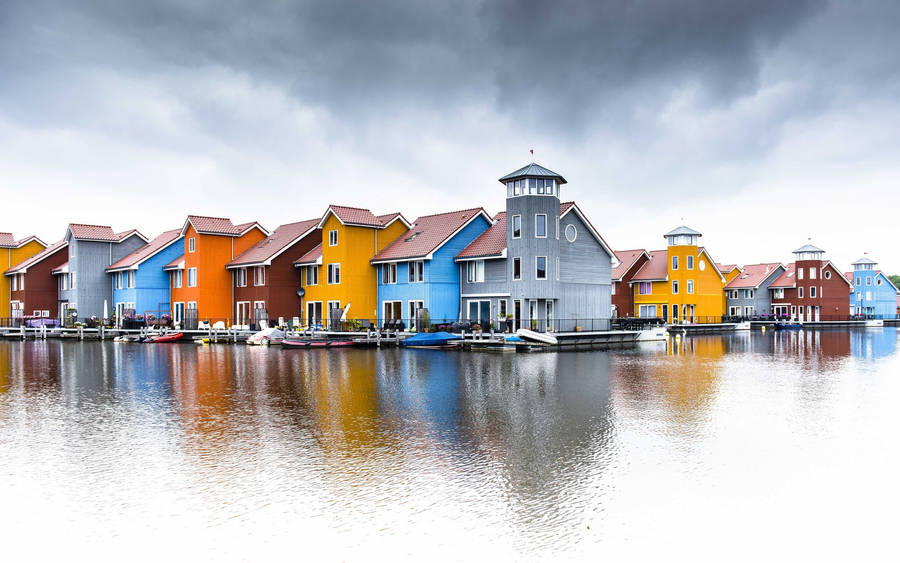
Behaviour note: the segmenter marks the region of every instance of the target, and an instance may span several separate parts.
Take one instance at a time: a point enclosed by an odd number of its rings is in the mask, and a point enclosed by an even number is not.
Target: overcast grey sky
[[[370,208],[377,213],[400,210],[408,217],[482,204],[492,214],[502,209],[506,192],[496,179],[528,162],[533,147],[538,161],[569,180],[562,197],[576,200],[615,249],[663,247],[662,234],[682,222],[705,233],[702,241],[720,262],[786,261],[810,237],[844,270],[866,250],[891,273],[900,273],[897,237],[900,167],[900,2],[741,1],[365,2],[159,1],[136,6],[126,2],[57,2],[7,0],[0,2],[0,179],[4,212],[1,229],[57,241],[70,221],[110,224],[118,230],[138,226],[148,237],[181,225],[187,212],[259,221],[267,227],[320,215],[331,202]]]

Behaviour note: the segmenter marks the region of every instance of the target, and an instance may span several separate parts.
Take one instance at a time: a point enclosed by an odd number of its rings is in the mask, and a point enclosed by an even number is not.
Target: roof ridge
[[[469,211],[473,211],[484,210],[483,207],[473,207],[475,208],[461,209],[455,210],[438,213],[428,214],[430,215],[424,215],[417,217],[417,221],[421,219],[433,217],[441,215],[445,215],[459,213]]]
[[[208,216],[204,215],[194,214],[188,214],[188,217],[193,217],[209,219],[214,219],[232,221],[232,219],[225,217]]]
[[[113,228],[109,225],[101,225],[85,223],[69,223],[69,226],[82,226],[91,227],[108,228],[112,229]]]

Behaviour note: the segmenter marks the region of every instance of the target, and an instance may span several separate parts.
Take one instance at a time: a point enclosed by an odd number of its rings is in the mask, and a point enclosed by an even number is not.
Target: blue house
[[[175,229],[161,234],[148,243],[105,269],[112,279],[114,309],[117,319],[121,320],[126,310],[134,310],[136,315],[145,315],[152,314],[158,317],[164,313],[171,314],[169,273],[163,270],[164,266],[181,255],[185,251],[180,229]]]
[[[853,263],[854,271],[845,275],[853,283],[850,298],[851,313],[858,315],[873,316],[879,318],[893,318],[897,313],[897,303],[898,289],[882,271],[876,269],[877,262],[865,256]]]
[[[388,320],[402,320],[407,327],[413,327],[421,309],[427,311],[430,324],[439,324],[455,322],[459,319],[460,287],[459,268],[453,259],[459,252],[490,227],[491,219],[482,208],[469,209],[421,217],[417,219],[409,230],[386,247],[369,261],[377,268],[378,324],[382,324]]]

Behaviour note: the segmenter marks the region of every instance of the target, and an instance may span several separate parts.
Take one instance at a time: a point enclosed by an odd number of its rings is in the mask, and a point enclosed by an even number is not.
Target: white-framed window
[[[130,270],[126,272],[127,278],[127,288],[134,288],[135,286],[135,271],[131,270]]]
[[[328,238],[329,242],[329,246],[333,247],[338,245],[338,231],[336,230],[330,230],[329,233]]]
[[[546,306],[545,311],[546,315],[545,318],[546,326],[546,330],[552,332],[554,327],[553,328],[553,324],[554,302],[548,299],[545,304]]]
[[[824,296],[823,287],[820,286],[819,289],[819,298],[823,298]]]
[[[817,294],[816,290],[817,290],[816,286],[812,286],[810,287],[809,296],[811,298],[816,298]]]
[[[176,270],[172,272],[172,280],[173,288],[181,288],[183,283],[183,270]]]
[[[547,214],[535,214],[535,238],[547,238]]]
[[[513,280],[522,280],[521,271],[521,257],[514,257],[512,263],[512,272]]]
[[[424,282],[424,261],[417,261],[408,263],[408,283],[420,283]]]
[[[547,256],[535,256],[535,280],[547,280]]]
[[[60,291],[64,291],[68,290],[68,276],[66,275],[62,275],[58,276],[58,290]]]
[[[671,269],[674,270],[678,270],[679,268],[678,256],[676,255],[677,256],[672,256],[671,263],[672,261]]]
[[[555,219],[555,237],[558,241],[560,237],[560,220],[558,214]]]
[[[745,306],[744,309],[744,316],[748,317],[752,317],[754,315],[755,311],[755,310],[753,306]]]
[[[694,268],[694,256],[689,254],[686,258],[686,266],[688,270],[693,270]]]
[[[397,263],[388,263],[386,264],[382,264],[382,284],[397,284]]]
[[[184,318],[185,302],[175,302],[173,309],[173,321],[179,323],[183,322]]]
[[[115,289],[122,289],[123,287],[123,272],[119,272],[114,275],[115,281]]]
[[[611,285],[611,295],[616,295],[616,293],[617,287],[619,282],[612,282]]]
[[[639,310],[638,314],[640,318],[657,318],[657,305],[639,305]]]
[[[323,305],[321,301],[308,301],[306,304],[306,323],[309,325],[314,325],[321,324],[323,317]]]
[[[187,309],[190,310],[196,310],[197,308],[197,302],[195,301],[191,301],[187,302]]]
[[[247,283],[247,272],[246,268],[240,268],[235,271],[235,285],[238,287],[246,287]]]
[[[419,310],[424,308],[424,301],[420,300],[412,300],[408,302],[409,323],[411,324],[415,322],[417,318],[417,314]]]
[[[190,237],[189,239],[188,237],[188,252],[191,253],[195,252],[196,244],[195,239],[194,237]]]
[[[867,277],[866,280],[866,286],[871,286],[872,284],[872,279],[871,277]]]
[[[76,273],[74,272],[70,272],[69,275],[69,288],[72,289],[76,289]]]
[[[467,281],[470,283],[480,283],[484,282],[485,267],[485,263],[482,259],[478,261],[473,261],[467,262]]]
[[[239,301],[235,303],[236,309],[235,313],[236,317],[236,323],[239,325],[245,325],[249,324],[251,320],[250,309],[250,301]]]
[[[857,286],[861,286],[861,278],[857,276],[855,279],[855,285]]]
[[[197,287],[197,267],[192,267],[187,270],[188,275],[187,286],[190,287]]]
[[[638,287],[639,285],[639,295],[648,295],[652,293],[652,282],[639,282]]]
[[[784,289],[775,289],[774,292],[774,298],[779,299],[783,299],[784,297]]]
[[[810,269],[809,267],[809,279],[816,279],[817,277],[817,275],[816,268],[811,267]]]
[[[799,288],[798,286],[798,297],[802,299],[804,296],[804,289],[801,285]]]
[[[340,263],[332,263],[327,265],[327,285],[333,285],[340,284],[341,267]]]
[[[506,318],[508,309],[507,300],[503,298],[498,300],[498,317],[501,319]]]
[[[318,272],[319,270],[318,266],[305,266],[306,286],[314,286],[318,284]],[[321,302],[320,305],[321,308]]]
[[[679,294],[679,281],[677,280],[673,280],[672,283],[672,294]]]
[[[686,285],[686,289],[688,294],[693,294],[694,292],[694,280],[687,280]]]
[[[254,304],[254,309],[256,310],[261,309],[265,309],[266,307],[265,301],[255,301]]]
[[[512,231],[511,236],[514,240],[515,239],[521,238],[521,215],[513,215],[512,218],[511,227]]]
[[[804,270],[801,268],[797,268],[797,279],[801,279],[800,280],[804,279]]]
[[[575,225],[570,224],[565,227],[565,236],[567,241],[571,243],[575,242],[577,238],[577,229]]]
[[[254,286],[265,286],[265,266],[255,266],[254,269]]]
[[[341,306],[340,301],[336,300],[332,300],[326,302],[327,308],[327,312],[329,320],[331,317],[331,310],[336,309],[341,310]],[[339,315],[343,315],[340,312]]]
[[[558,281],[560,278],[560,261],[559,257],[555,257],[555,279]]]
[[[872,292],[870,291],[866,291],[865,299],[868,301],[872,300]]]
[[[831,272],[832,271],[826,270],[824,273],[824,277],[826,280],[830,280],[832,275]]]

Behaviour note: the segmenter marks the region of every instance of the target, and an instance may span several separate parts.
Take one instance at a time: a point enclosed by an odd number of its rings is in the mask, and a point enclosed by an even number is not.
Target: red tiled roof
[[[629,250],[615,251],[616,260],[619,260],[619,265],[612,270],[612,281],[621,281],[623,277],[635,263],[646,251],[643,249],[635,249],[633,250]]]
[[[323,256],[322,248],[322,244],[320,243],[304,255],[294,262],[294,266],[313,264]]]
[[[54,274],[64,272],[68,267],[68,261],[55,268],[51,270],[51,274]]]
[[[652,281],[663,280],[667,278],[668,270],[668,254],[667,250],[655,250],[648,252],[650,258],[636,273],[632,278],[632,281]]]
[[[11,233],[7,232],[0,232],[0,247],[14,247],[18,244],[16,240]]]
[[[120,240],[118,235],[109,226],[105,226],[81,224],[70,224],[69,227],[73,237],[77,239],[83,239],[103,241],[116,242]]]
[[[853,272],[844,272],[843,275],[846,279],[852,283],[854,280],[854,276]]]
[[[195,231],[200,234],[206,234],[236,236],[240,233],[238,227],[234,225],[230,219],[204,216],[189,215],[186,220],[191,223]]]
[[[255,244],[233,260],[226,264],[226,268],[266,263],[293,244],[302,236],[315,230],[320,220],[319,218],[307,220],[279,226],[272,234]]]
[[[249,222],[243,223],[235,226],[238,231],[238,234],[243,234],[254,226],[260,229],[267,237],[270,233],[256,221]]]
[[[130,268],[139,264],[146,259],[151,257],[158,252],[166,248],[170,244],[180,238],[180,233],[181,229],[174,229],[163,233],[159,235],[147,244],[113,264],[106,269],[107,272],[124,268]]]
[[[786,271],[769,286],[771,288],[795,288],[795,263],[791,262],[786,267]]]
[[[455,257],[457,258],[493,257],[502,254],[506,247],[506,235],[507,217],[506,212],[499,212],[494,218],[494,224],[476,238]]]
[[[422,258],[435,251],[455,233],[479,214],[483,214],[486,220],[490,223],[490,219],[481,207],[456,211],[420,217],[415,221],[411,229],[392,242],[370,261],[374,263],[395,260],[415,258]]]
[[[117,239],[121,241],[130,236],[136,234],[146,242],[149,242],[147,238],[142,235],[137,229],[133,229],[116,234]]]
[[[175,269],[183,269],[184,266],[183,263],[185,259],[184,253],[163,267],[164,270]]]
[[[727,289],[757,288],[777,269],[783,265],[779,263],[762,263],[756,264],[745,265],[740,275],[737,276],[726,285]]]
[[[22,273],[29,267],[40,262],[53,254],[57,251],[67,246],[68,243],[64,240],[60,240],[46,248],[40,252],[8,269],[4,274]]]
[[[716,266],[720,273],[728,273],[737,268],[737,264],[724,264],[716,263]]]
[[[334,205],[330,205],[323,219],[327,215],[329,211],[335,214],[342,223],[346,224],[379,228],[383,227],[398,217],[407,224],[407,222],[400,212],[389,213],[384,215],[376,216],[368,209]]]

